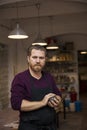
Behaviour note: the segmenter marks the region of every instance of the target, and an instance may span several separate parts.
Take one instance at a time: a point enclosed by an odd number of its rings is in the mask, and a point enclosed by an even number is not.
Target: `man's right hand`
[[[55,96],[55,94],[54,93],[50,93],[46,95],[45,95],[43,99],[42,100],[42,101],[44,105],[44,106],[48,104],[49,99]]]

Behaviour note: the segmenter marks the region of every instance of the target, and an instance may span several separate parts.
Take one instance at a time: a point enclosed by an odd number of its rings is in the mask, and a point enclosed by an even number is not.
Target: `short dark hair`
[[[44,47],[40,45],[32,45],[28,47],[27,51],[27,55],[30,56],[31,55],[31,51],[34,49],[44,51],[46,56],[47,54],[45,47]]]

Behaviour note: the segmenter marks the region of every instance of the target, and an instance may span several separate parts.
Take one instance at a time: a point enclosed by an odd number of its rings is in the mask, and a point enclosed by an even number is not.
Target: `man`
[[[56,130],[56,115],[55,108],[58,107],[58,106],[61,101],[61,94],[56,85],[53,78],[49,73],[42,71],[43,67],[45,66],[46,58],[46,51],[44,47],[37,45],[33,46],[31,46],[28,48],[27,57],[28,65],[28,69],[16,75],[12,83],[11,92],[11,104],[13,109],[15,110],[19,110],[20,112],[20,117],[19,126],[18,130]]]

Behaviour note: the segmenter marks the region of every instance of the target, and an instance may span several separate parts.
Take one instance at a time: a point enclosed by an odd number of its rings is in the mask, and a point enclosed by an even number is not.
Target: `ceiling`
[[[45,0],[0,0],[0,5],[8,4],[11,3],[20,2],[24,2],[29,1],[30,4],[32,2],[35,3],[39,1],[40,2]],[[87,0],[62,0],[60,1],[73,2],[78,2],[87,3]],[[57,0],[57,1],[58,1],[59,0]]]
[[[18,18],[22,20],[29,20],[33,18],[37,18],[37,14],[36,5],[39,1],[40,5],[40,16],[45,19],[50,16],[54,16],[56,21],[57,18],[59,24],[63,23],[63,21],[65,21],[65,25],[69,23],[67,23],[68,18],[70,22],[74,22],[73,21],[76,23],[76,21],[80,21],[79,26],[81,26],[82,25],[81,29],[83,30],[81,31],[80,31],[80,29],[76,32],[75,33],[73,27],[71,32],[68,32],[68,36],[69,35],[74,32],[75,35],[80,34],[81,36],[85,35],[83,36],[87,37],[87,30],[86,32],[87,24],[87,0],[0,0],[0,26],[4,28],[11,29],[10,26],[11,22],[17,20],[17,6],[18,8]],[[60,36],[61,35],[66,35],[66,32],[60,30]],[[85,27],[85,31],[83,28],[83,24]],[[59,35],[59,34],[55,33],[55,35]],[[78,33],[79,31],[81,32],[79,33]],[[46,35],[48,35],[47,33]],[[72,18],[73,16],[73,19]],[[45,25],[45,22],[44,23]],[[70,25],[71,27],[71,24]]]
[[[62,15],[70,14],[75,13],[82,13],[87,12],[87,0],[0,0],[0,14],[1,18],[6,19],[13,19],[17,18],[17,9],[18,7],[19,18],[23,18],[27,19],[25,18],[37,17],[37,12],[35,6],[39,1],[41,7],[40,8],[40,16],[47,16]],[[65,9],[61,8],[62,5]]]

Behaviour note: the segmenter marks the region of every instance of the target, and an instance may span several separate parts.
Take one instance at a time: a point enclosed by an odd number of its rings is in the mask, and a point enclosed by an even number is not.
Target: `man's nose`
[[[37,61],[38,62],[40,62],[40,58],[38,56]]]

